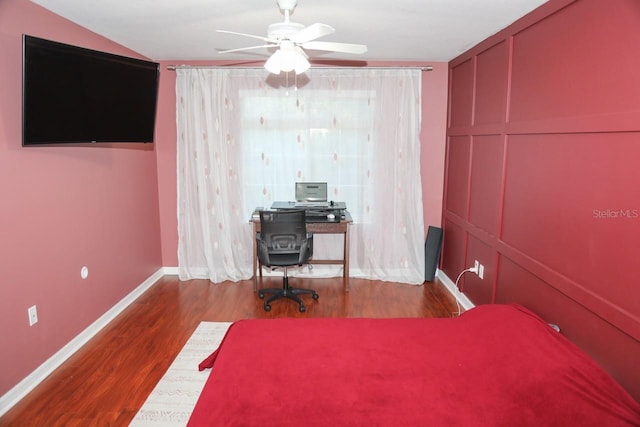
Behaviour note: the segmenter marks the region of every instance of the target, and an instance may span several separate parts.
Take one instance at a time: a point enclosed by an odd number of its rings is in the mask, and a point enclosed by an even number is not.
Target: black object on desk
[[[307,223],[316,222],[339,222],[345,218],[346,204],[345,202],[333,202],[300,204],[292,201],[276,202],[272,203],[271,210],[278,210],[304,209]]]
[[[271,209],[281,210],[284,209],[324,209],[343,210],[347,209],[345,202],[338,202],[330,201],[332,202],[312,203],[301,204],[293,201],[276,201],[272,204]]]

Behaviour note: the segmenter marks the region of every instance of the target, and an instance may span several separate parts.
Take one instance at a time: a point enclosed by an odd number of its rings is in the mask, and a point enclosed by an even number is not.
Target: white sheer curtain
[[[345,202],[354,220],[350,233],[350,276],[416,284],[424,281],[424,232],[420,170],[420,131],[421,71],[409,69],[312,69],[301,76],[271,76],[261,69],[177,69],[179,271],[181,279],[206,278],[216,282],[251,278],[252,271],[252,230],[248,220],[255,206],[270,207],[274,201],[293,200],[295,181],[327,181],[331,200]],[[342,257],[342,236],[315,235],[314,254],[318,259]],[[341,274],[341,267],[323,265],[299,271],[298,275],[325,277]]]

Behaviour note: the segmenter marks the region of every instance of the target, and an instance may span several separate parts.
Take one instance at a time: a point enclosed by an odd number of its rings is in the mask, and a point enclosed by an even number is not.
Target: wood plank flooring
[[[81,349],[0,419],[0,426],[124,426],[128,425],[192,333],[201,321],[233,321],[246,318],[311,317],[449,317],[458,310],[455,300],[438,280],[419,286],[375,281],[351,279],[350,293],[343,293],[342,279],[291,279],[292,286],[314,288],[320,295],[319,301],[314,301],[308,296],[303,297],[307,311],[301,314],[293,301],[283,300],[273,302],[271,312],[265,312],[250,280],[234,283],[213,284],[207,280],[180,281],[174,276],[167,276],[161,279]],[[259,287],[281,287],[281,277],[264,277]]]

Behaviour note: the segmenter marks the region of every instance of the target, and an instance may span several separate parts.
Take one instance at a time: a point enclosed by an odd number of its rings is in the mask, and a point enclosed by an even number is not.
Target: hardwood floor
[[[455,300],[438,280],[420,286],[374,281],[351,279],[350,293],[344,294],[341,279],[295,279],[295,286],[314,288],[320,295],[319,301],[314,301],[308,296],[303,297],[308,311],[300,313],[295,303],[287,300],[273,302],[271,312],[265,312],[260,299],[253,293],[252,280],[232,283],[213,284],[206,280],[179,281],[176,276],[166,276],[160,280],[28,395],[0,419],[0,426],[124,426],[128,425],[187,340],[201,321],[233,321],[246,318],[309,317],[449,317],[458,310]],[[281,285],[281,278],[264,277],[260,287],[276,287]]]

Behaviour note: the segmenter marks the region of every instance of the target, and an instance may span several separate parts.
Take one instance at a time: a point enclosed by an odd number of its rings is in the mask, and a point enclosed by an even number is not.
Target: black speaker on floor
[[[443,233],[442,228],[431,226],[429,226],[427,236],[425,243],[425,280],[430,282],[434,280],[440,257],[441,251]]]

